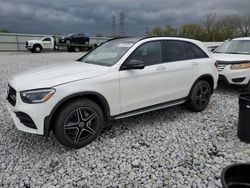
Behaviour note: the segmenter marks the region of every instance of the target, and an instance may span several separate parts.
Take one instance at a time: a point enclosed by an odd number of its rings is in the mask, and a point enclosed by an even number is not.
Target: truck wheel
[[[70,44],[72,42],[68,39],[66,40],[65,41],[66,44]]]
[[[204,80],[199,80],[201,81],[196,82],[193,86],[191,90],[188,98],[187,105],[189,109],[195,112],[199,112],[205,109],[207,106],[210,100],[211,94],[211,87],[208,82]]]
[[[79,47],[74,47],[74,52],[80,52],[81,50],[81,48]]]
[[[69,46],[67,48],[68,52],[73,52],[73,48]]]
[[[42,47],[39,45],[34,45],[33,50],[35,53],[40,53],[42,51]]]
[[[66,104],[63,108],[62,106],[61,110],[57,114],[54,122],[53,132],[58,141],[63,145],[70,148],[80,148],[90,143],[99,136],[103,128],[103,124],[104,120],[103,113],[101,109],[94,101],[87,99],[76,99]]]

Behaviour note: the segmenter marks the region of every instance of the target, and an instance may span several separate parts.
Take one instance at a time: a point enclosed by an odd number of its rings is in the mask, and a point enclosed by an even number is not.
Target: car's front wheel
[[[207,106],[210,100],[211,95],[212,93],[210,84],[207,81],[203,80],[199,80],[201,81],[197,81],[193,86],[190,92],[187,103],[188,106],[192,111],[199,112],[205,109]]]
[[[87,99],[76,99],[66,104],[62,108],[57,114],[54,123],[53,131],[55,136],[60,143],[65,146],[71,148],[80,148],[90,143],[99,136],[103,128],[103,123],[104,119],[103,117],[103,113],[101,109],[94,101]]]

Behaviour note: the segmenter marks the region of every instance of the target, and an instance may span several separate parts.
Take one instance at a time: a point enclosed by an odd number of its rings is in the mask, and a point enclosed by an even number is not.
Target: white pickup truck
[[[98,46],[97,44],[78,44],[70,43],[72,44],[62,43],[58,43],[56,42],[56,38],[52,36],[46,36],[48,37],[43,37],[43,38],[39,40],[29,40],[25,42],[26,46],[26,48],[30,51],[34,53],[39,53],[43,50],[54,50],[67,49],[68,52],[74,52],[87,51],[92,49]]]
[[[39,40],[29,40],[25,42],[26,46],[26,48],[32,52],[40,53],[43,49],[48,50],[52,50],[56,49],[55,41],[56,43],[56,41],[54,37],[45,37]]]

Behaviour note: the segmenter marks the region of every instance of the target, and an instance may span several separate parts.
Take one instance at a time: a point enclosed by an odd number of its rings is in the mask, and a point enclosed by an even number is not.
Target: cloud
[[[216,12],[218,17],[229,14],[238,14],[240,15],[249,13],[250,1],[248,0],[212,0],[208,1],[200,0],[176,0],[172,1],[160,0],[136,0],[138,1],[130,0],[123,1],[113,0],[108,0],[104,1],[98,0],[76,0],[72,1],[66,0],[44,0],[40,1],[28,0],[8,0],[10,1],[0,0],[0,27],[6,28],[14,32],[33,33],[68,33],[82,31],[86,31],[94,35],[97,33],[101,33],[107,35],[111,34],[111,18],[114,14],[117,19],[117,31],[119,24],[119,15],[122,11],[125,15],[125,33],[128,35],[144,35],[147,27],[151,28],[157,25],[163,26],[167,24],[176,25],[193,22],[200,23],[206,14],[212,12]]]

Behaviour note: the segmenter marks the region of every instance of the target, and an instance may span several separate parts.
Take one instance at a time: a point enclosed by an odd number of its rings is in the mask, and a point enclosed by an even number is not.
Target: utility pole
[[[116,16],[112,16],[112,32],[111,34],[114,38],[116,35]]]
[[[120,20],[119,33],[120,36],[124,36],[125,35],[124,28],[124,13],[120,13]]]

